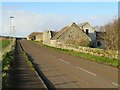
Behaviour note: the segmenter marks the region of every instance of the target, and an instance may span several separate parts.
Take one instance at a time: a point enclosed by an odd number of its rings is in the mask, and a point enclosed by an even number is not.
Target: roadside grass
[[[12,63],[14,55],[14,52],[15,50],[8,52],[3,56],[5,58],[2,59],[2,63],[0,67],[2,67],[2,77],[1,75],[2,81],[2,87],[5,88],[3,87],[8,87],[8,84],[9,72],[11,68]],[[34,68],[32,64],[28,59],[28,58],[25,53],[24,51],[20,51],[20,56],[24,58],[31,69],[34,70]]]
[[[8,39],[4,39],[0,40],[0,50],[1,50],[6,47],[10,44],[10,40]]]
[[[88,60],[97,62],[103,64],[115,67],[120,68],[120,60],[113,58],[104,57],[100,56],[93,55],[85,53],[75,51],[71,50],[58,48],[49,46],[47,45],[42,45],[44,44],[37,42],[39,41],[32,41],[33,43],[38,44],[41,46],[43,46],[50,49],[56,50],[60,52],[64,53],[78,57]]]
[[[10,68],[13,58],[14,54],[14,49],[13,51],[7,52],[4,56],[3,60],[2,61],[2,87],[7,87],[8,83],[9,72]]]
[[[98,62],[104,64],[116,67],[120,67],[120,60],[114,58],[110,58],[98,56],[84,53],[78,52],[71,50],[64,49],[52,47],[51,46],[43,45],[44,46],[48,48],[50,48],[54,49],[63,53],[67,53],[67,54],[79,57],[85,59]]]
[[[104,57],[93,55],[80,52],[78,52],[71,50],[64,49],[52,47],[51,46],[43,45],[45,47],[53,49],[63,53],[67,53],[67,54],[79,57],[84,59],[93,61],[104,64],[116,67],[118,67],[119,69],[120,65],[120,60],[113,58]]]
[[[38,41],[34,41],[28,40],[36,44],[38,44],[42,46],[43,46],[42,42]]]

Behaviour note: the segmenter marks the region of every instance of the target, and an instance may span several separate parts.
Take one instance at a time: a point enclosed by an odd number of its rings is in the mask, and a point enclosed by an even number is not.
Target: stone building
[[[35,32],[31,33],[28,37],[28,40],[43,41],[43,44],[50,46],[55,46],[53,47],[62,46],[66,46],[66,45],[74,47],[84,46],[85,47],[97,47],[96,33],[94,28],[87,22],[82,23],[77,25],[77,24],[73,22],[73,23],[70,24],[65,26],[57,32],[50,30],[42,32]]]
[[[49,31],[44,31],[43,34],[43,44],[50,46],[55,46],[57,44],[53,43],[57,41],[56,40],[52,40],[53,37],[55,36],[56,32],[51,30],[47,30]]]
[[[87,22],[85,22],[78,25],[91,39],[91,47],[97,47],[96,33],[94,28]]]
[[[105,48],[106,47],[105,44],[105,40],[103,36],[105,36],[106,32],[102,31],[96,31],[96,35],[97,43],[97,48]]]
[[[35,41],[38,41],[43,42],[43,33],[42,32],[38,34],[37,33]]]
[[[62,46],[67,45],[76,47],[77,46],[90,46],[91,38],[89,38],[89,36],[85,33],[84,32],[77,24],[73,23],[70,24],[64,27],[59,31],[53,35],[53,31],[47,31],[43,33],[43,44],[45,44],[51,46],[59,46],[57,45]]]
[[[32,40],[39,41],[43,41],[43,32],[32,32],[31,34],[27,36],[27,40]]]

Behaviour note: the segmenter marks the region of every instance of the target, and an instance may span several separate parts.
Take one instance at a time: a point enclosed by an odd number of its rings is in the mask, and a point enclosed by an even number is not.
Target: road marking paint
[[[61,59],[58,59],[61,61],[67,64],[71,64],[70,63],[65,61]]]
[[[43,80],[42,80],[36,70],[35,72],[39,79],[43,84],[46,89],[47,87]]]
[[[119,85],[113,82],[112,83],[112,84],[118,87]]]
[[[84,69],[77,66],[75,67],[86,72],[94,76],[95,76],[97,75],[93,73]]]

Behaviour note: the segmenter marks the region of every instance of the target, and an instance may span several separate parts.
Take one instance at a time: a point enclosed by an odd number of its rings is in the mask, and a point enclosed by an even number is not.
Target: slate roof
[[[89,25],[95,30],[88,22],[84,22],[79,24],[78,25],[82,30],[85,25]]]
[[[42,32],[33,32],[29,35],[27,36],[30,38],[34,38],[36,35],[43,34]]]
[[[80,27],[78,25],[73,22],[72,23],[64,27],[58,32],[56,34],[52,39],[57,39],[64,33],[68,30],[69,30],[70,27],[74,25],[75,26]]]
[[[84,22],[77,25],[80,27],[82,27],[86,25],[86,24],[90,24],[88,22]]]

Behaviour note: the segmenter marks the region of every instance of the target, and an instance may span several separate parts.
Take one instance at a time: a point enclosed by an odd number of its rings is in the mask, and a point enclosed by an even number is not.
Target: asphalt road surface
[[[118,86],[118,69],[113,67],[104,65],[102,64],[87,60],[73,56],[66,54],[60,52],[52,49],[46,48],[42,46],[36,44],[30,41],[25,40],[21,40],[20,42],[23,48],[28,54],[32,56],[32,57],[38,65],[39,68],[44,74],[51,82],[56,88],[117,88]]]

